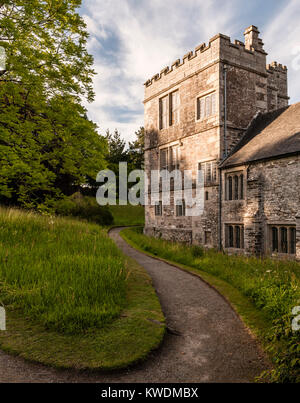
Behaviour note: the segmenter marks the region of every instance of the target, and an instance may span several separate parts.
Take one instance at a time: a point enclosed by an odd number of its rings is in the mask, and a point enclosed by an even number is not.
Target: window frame
[[[225,201],[238,201],[240,202],[245,201],[245,178],[244,171],[238,170],[240,171],[235,171],[227,173],[225,173]]]
[[[166,147],[159,150],[159,164],[160,170],[168,170],[169,168],[169,147]],[[164,153],[166,154],[165,163],[164,165],[163,162],[162,156]]]
[[[179,90],[177,89],[169,94],[169,126],[175,126],[179,124],[180,120],[180,97]],[[176,105],[174,109],[174,96],[176,93]],[[173,117],[176,116],[176,119]]]
[[[165,147],[159,149],[159,166],[160,170],[166,170],[170,172],[177,169],[180,169],[180,146],[176,144],[171,146]],[[165,154],[165,157],[163,161],[162,155]]]
[[[214,117],[217,115],[217,92],[215,91],[210,92],[212,93],[200,95],[196,98],[196,121],[202,121],[209,118]]]
[[[271,255],[275,255],[276,254],[284,256],[295,256],[297,252],[297,234],[296,225],[288,223],[287,224],[281,223],[276,223],[274,224],[268,224],[268,243],[267,247]],[[276,234],[275,238],[274,236],[275,232]]]
[[[179,153],[180,149],[178,145],[174,145],[169,147],[169,169],[172,171],[180,168],[180,162]],[[174,153],[175,150],[175,155]],[[174,158],[175,156],[175,160]]]
[[[218,174],[217,161],[216,160],[212,160],[208,161],[198,162],[198,171],[203,171],[204,179],[204,186],[207,187],[214,186],[218,184]]]
[[[157,217],[161,217],[163,214],[162,201],[158,201],[156,202],[155,203],[155,216]]]
[[[158,107],[159,120],[158,124],[159,130],[164,130],[177,125],[180,123],[180,93],[179,89],[177,89],[159,98]],[[174,96],[176,93],[176,101],[175,105],[176,105],[175,109],[173,108],[174,102]],[[176,114],[176,118],[174,121],[174,114]]]
[[[228,249],[233,249],[241,251],[244,250],[244,224],[240,223],[228,223],[226,224],[225,225],[225,248]]]
[[[181,200],[176,200],[175,207],[176,218],[177,217],[186,217],[186,209],[185,200],[183,199],[179,199]],[[181,207],[181,211],[180,209]]]
[[[169,99],[168,101],[169,96],[167,94],[159,99],[159,130],[163,130],[168,128],[169,126]],[[165,111],[164,108],[164,104],[165,106]]]

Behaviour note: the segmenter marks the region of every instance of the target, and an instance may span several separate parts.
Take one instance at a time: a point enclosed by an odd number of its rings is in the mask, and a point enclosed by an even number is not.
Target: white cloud
[[[290,0],[277,16],[272,21],[266,28],[263,33],[264,42],[266,43],[269,55],[269,59],[271,59],[288,66],[289,94],[291,98],[291,103],[300,102],[300,82],[299,78],[300,70],[300,63],[298,62],[300,54],[300,27],[299,23],[300,3],[298,0]]]
[[[91,35],[88,46],[89,50],[95,57],[95,69],[98,74],[94,81],[96,96],[95,102],[88,107],[90,117],[97,122],[103,133],[107,128],[111,130],[118,129],[126,140],[132,140],[135,131],[143,124],[143,83],[149,78],[199,44],[208,40],[218,32],[230,35],[234,32],[241,32],[246,27],[242,26],[241,17],[237,18],[241,8],[241,0],[229,0],[222,3],[218,0],[106,0],[84,0],[84,17]],[[271,59],[291,66],[295,57],[292,53],[300,43],[300,27],[297,20],[300,9],[300,1],[291,0],[262,32],[262,36]],[[300,100],[300,80],[296,80],[299,72],[290,68],[289,75],[292,101]]]
[[[98,123],[102,132],[108,128],[112,130],[117,127],[128,141],[132,139],[135,131],[143,124],[143,108],[142,104],[144,92],[143,83],[166,66],[200,43],[207,41],[218,32],[226,32],[236,24],[233,20],[232,9],[238,0],[229,0],[221,8],[219,0],[163,0],[108,0],[104,2],[99,0],[85,0],[84,18],[91,36],[89,42],[89,50],[95,57],[95,69],[99,75],[95,78],[96,101],[88,107],[90,117]],[[129,111],[127,123],[118,118],[118,110],[125,110]],[[118,50],[109,52],[109,43],[110,39],[118,42]]]

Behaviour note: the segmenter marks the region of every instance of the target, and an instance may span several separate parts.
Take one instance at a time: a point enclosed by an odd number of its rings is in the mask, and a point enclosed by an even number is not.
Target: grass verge
[[[213,251],[206,251],[198,247],[179,244],[152,238],[143,235],[139,229],[125,229],[121,234],[128,243],[151,256],[164,260],[198,276],[219,291],[229,302],[251,331],[258,339],[263,347],[268,353],[274,364],[275,368],[270,372],[263,374],[261,379],[265,379],[275,382],[300,382],[300,354],[299,333],[292,332],[291,325],[291,308],[300,303],[300,289],[299,285],[300,265],[294,262],[282,262],[249,258],[229,256]]]
[[[69,219],[55,218],[44,217],[15,210],[1,209],[0,214],[2,232],[1,237],[0,282],[1,301],[5,306],[7,315],[7,330],[0,332],[0,347],[4,350],[30,360],[61,368],[70,368],[107,370],[123,368],[145,358],[149,352],[159,346],[165,331],[164,318],[150,278],[138,264],[122,255],[114,244],[107,236],[106,230],[92,224]],[[114,266],[119,275],[114,276]]]

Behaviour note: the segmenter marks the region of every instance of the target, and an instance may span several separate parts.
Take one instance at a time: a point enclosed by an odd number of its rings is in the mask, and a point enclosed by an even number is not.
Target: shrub
[[[94,222],[102,226],[107,226],[113,224],[113,217],[108,207],[104,206],[99,206],[96,201],[93,197],[83,196],[79,193],[75,193],[74,195],[65,198],[55,203],[54,208],[56,214],[64,216],[71,216],[81,218],[91,222]]]
[[[202,257],[204,254],[204,249],[199,246],[194,245],[190,248],[192,256],[196,258],[198,257]]]

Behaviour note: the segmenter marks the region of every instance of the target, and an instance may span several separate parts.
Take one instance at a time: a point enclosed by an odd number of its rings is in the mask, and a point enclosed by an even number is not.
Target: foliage
[[[134,185],[134,183],[129,184],[125,183],[125,184],[120,183],[119,168],[119,162],[127,162],[128,174],[134,170],[143,169],[144,151],[144,128],[141,127],[135,134],[137,138],[133,143],[129,143],[129,149],[126,149],[126,142],[121,136],[117,129],[112,135],[107,129],[106,135],[106,139],[108,143],[108,153],[107,157],[108,165],[108,169],[114,172],[116,177],[117,191],[117,199],[119,196],[119,190],[120,186],[125,186],[127,189]]]
[[[129,142],[128,158],[131,165],[132,169],[143,169],[144,165],[144,148],[145,134],[144,127],[140,127],[140,128],[136,133],[135,131],[136,138],[133,142]]]
[[[133,142],[129,142],[129,147],[130,148],[126,149],[126,143],[117,129],[115,130],[113,134],[108,130],[106,131],[106,135],[105,137],[108,143],[108,151],[107,160],[109,164],[109,169],[110,169],[117,174],[119,167],[119,162],[127,162],[129,165],[129,170],[139,169],[143,169],[144,157],[144,128],[140,126],[140,128],[135,134],[136,138]]]
[[[95,198],[86,196],[84,198],[80,193],[76,193],[71,196],[60,200],[54,203],[54,209],[56,214],[64,216],[71,216],[81,218],[98,224],[102,226],[107,226],[113,224],[114,220],[113,216],[108,207],[98,205]]]
[[[105,137],[107,141],[108,145],[108,149],[107,160],[109,165],[108,166],[113,172],[117,173],[119,168],[119,162],[126,162],[127,160],[126,143],[124,139],[123,140],[121,136],[117,129],[116,129],[113,134],[108,130],[106,131],[106,135]]]
[[[266,373],[265,376],[275,382],[300,382],[300,365],[299,354],[300,332],[293,333],[291,327],[291,314],[293,307],[300,305],[300,264],[296,262],[241,257],[235,256],[230,256],[211,250],[207,251],[186,245],[148,237],[143,235],[139,230],[126,230],[126,237],[142,249],[155,255],[208,273],[225,281],[237,289],[253,303],[273,324],[272,331],[264,336],[269,341],[269,349],[273,356],[276,367],[273,371]],[[280,347],[278,351],[278,340]]]
[[[83,332],[90,328],[100,328],[109,323],[119,316],[126,302],[126,273],[124,257],[113,242],[107,236],[106,231],[95,225],[66,219],[49,217],[13,210],[0,209],[0,225],[2,229],[0,235],[0,284],[1,302],[5,304],[8,309],[17,309],[30,318],[41,324],[47,329],[73,334]]]
[[[92,66],[93,60],[86,50],[87,33],[85,23],[76,11],[82,1],[76,0],[34,0],[29,2],[25,0],[7,0],[0,3],[1,22],[0,45],[6,49],[6,70],[0,71],[0,201],[9,204],[19,204],[31,208],[45,209],[51,202],[65,194],[71,194],[75,188],[95,177],[98,171],[105,167],[106,141],[97,133],[95,124],[87,119],[85,109],[81,104],[83,96],[89,101],[93,101],[92,81],[93,73]]]
[[[272,382],[281,383],[300,383],[300,337],[299,332],[292,331],[291,324],[293,318],[290,312],[285,314],[281,317],[273,321],[274,325],[272,331],[268,336],[270,343],[268,350],[273,354],[276,367],[274,370],[265,372],[262,377],[262,379],[266,378],[266,379],[270,378]],[[275,347],[278,341],[281,342],[279,349]]]

